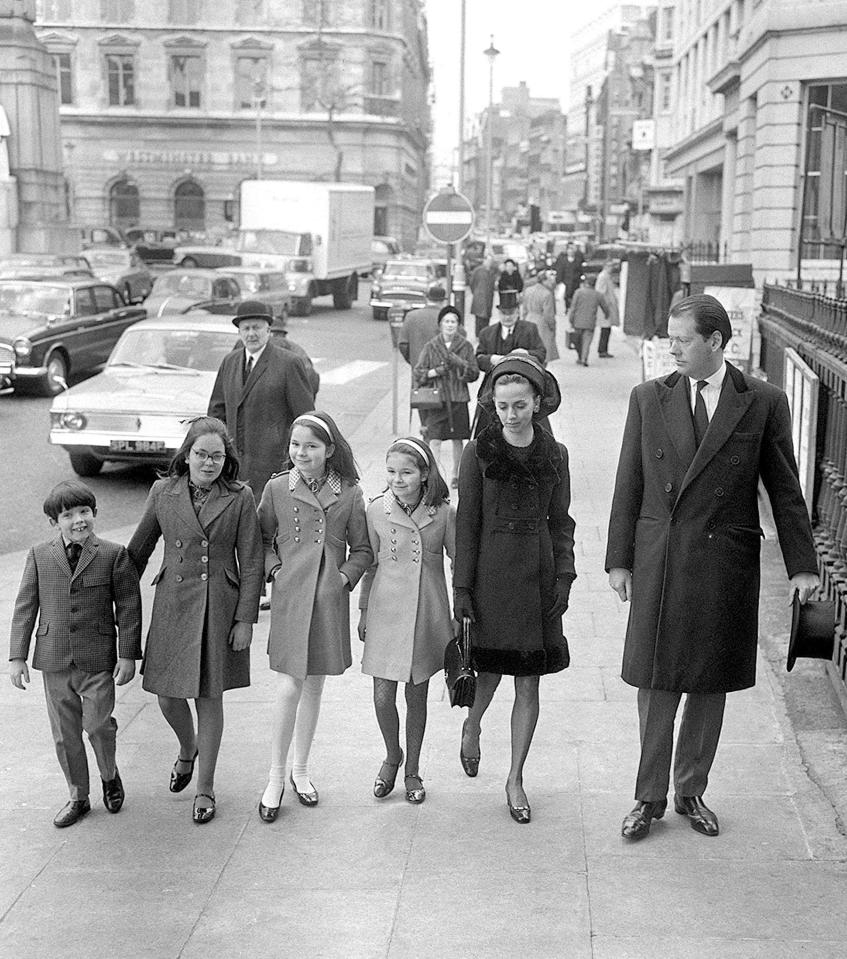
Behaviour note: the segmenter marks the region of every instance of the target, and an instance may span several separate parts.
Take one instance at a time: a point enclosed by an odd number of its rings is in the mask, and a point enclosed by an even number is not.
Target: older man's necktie
[[[698,448],[706,433],[709,423],[709,419],[702,391],[708,384],[706,380],[699,380],[696,384],[697,390],[694,409],[694,422],[695,438]]]
[[[253,366],[254,359],[252,354],[248,354],[247,360],[243,368],[243,377],[242,382],[245,384],[252,370]]]

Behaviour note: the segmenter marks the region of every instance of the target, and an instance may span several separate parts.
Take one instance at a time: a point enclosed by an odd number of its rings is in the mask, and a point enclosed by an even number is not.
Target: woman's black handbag
[[[444,657],[445,682],[449,691],[451,706],[468,707],[473,706],[476,688],[476,676],[471,665],[471,642],[470,631],[471,621],[464,617],[462,624],[462,636],[454,638],[446,647]]]
[[[422,386],[411,389],[410,402],[411,409],[434,409],[443,407],[443,395],[441,390],[437,387]]]

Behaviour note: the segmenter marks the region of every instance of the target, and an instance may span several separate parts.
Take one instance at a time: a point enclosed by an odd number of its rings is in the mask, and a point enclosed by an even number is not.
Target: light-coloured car
[[[491,253],[498,265],[502,267],[506,259],[511,259],[516,263],[520,276],[526,276],[529,263],[529,256],[525,246],[521,241],[505,239],[492,239],[490,246]]]
[[[407,257],[387,261],[384,271],[372,279],[370,303],[374,320],[387,320],[391,309],[396,308],[410,309],[425,305],[427,293],[430,287],[438,283],[444,284],[444,279],[439,280],[436,267],[431,259]]]
[[[91,271],[97,278],[114,286],[121,292],[126,302],[130,304],[141,302],[149,295],[153,285],[153,278],[147,267],[138,255],[129,249],[110,246],[90,247],[85,252],[85,258],[90,265]]]
[[[288,279],[285,271],[281,270],[246,267],[232,267],[218,270],[222,274],[236,281],[241,291],[242,299],[256,299],[266,304],[275,318],[286,320],[291,308],[291,297],[288,286]]]
[[[159,275],[154,282],[153,289],[144,303],[149,317],[183,313],[190,309],[201,308],[209,311],[234,313],[237,305],[242,299],[240,287],[236,280],[215,270],[189,268],[175,269]]]
[[[165,466],[181,444],[191,419],[206,413],[214,382],[222,360],[239,343],[237,328],[215,315],[195,314],[143,320],[127,330],[118,342],[102,372],[56,397],[50,411],[50,442],[67,450],[73,470],[80,476],[95,476],[108,461]]]

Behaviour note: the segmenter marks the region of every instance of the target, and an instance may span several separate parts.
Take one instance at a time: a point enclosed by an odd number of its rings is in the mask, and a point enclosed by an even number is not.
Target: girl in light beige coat
[[[392,791],[403,755],[399,740],[399,718],[396,705],[397,682],[405,683],[406,717],[405,793],[409,803],[422,803],[426,794],[419,773],[419,760],[425,729],[429,678],[443,668],[444,651],[454,632],[444,571],[444,552],[452,561],[455,543],[455,511],[431,450],[419,439],[409,437],[395,441],[386,453],[387,490],[368,505],[367,516],[369,537],[375,561],[366,574],[361,588],[359,635],[365,644],[362,671],[374,677],[374,705],[388,755],[374,783],[374,796],[382,799]]]

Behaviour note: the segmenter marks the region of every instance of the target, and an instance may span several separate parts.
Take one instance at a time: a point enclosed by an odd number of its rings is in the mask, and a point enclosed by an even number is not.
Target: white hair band
[[[302,423],[307,423],[316,425],[327,435],[332,439],[332,431],[330,427],[325,421],[318,417],[311,414],[302,414],[294,420],[293,426]]]
[[[421,454],[426,462],[429,463],[429,451],[423,444],[413,439],[399,438],[394,441],[393,445],[405,445],[411,447]]]

